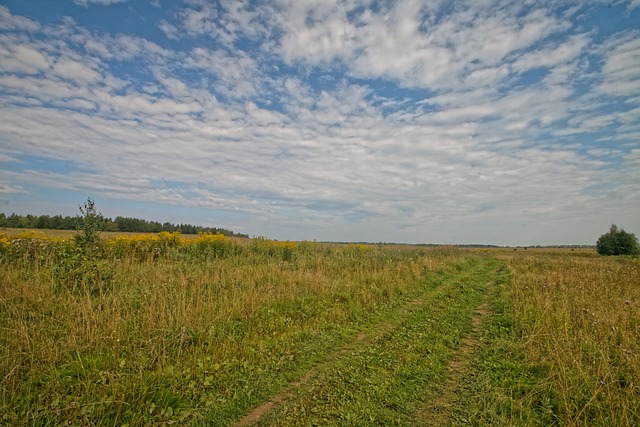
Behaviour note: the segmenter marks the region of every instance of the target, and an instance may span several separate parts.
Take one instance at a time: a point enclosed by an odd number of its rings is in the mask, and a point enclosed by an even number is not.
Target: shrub
[[[104,220],[103,216],[96,211],[94,199],[90,198],[90,196],[84,206],[79,206],[82,217],[80,216],[78,228],[79,232],[74,235],[74,241],[76,245],[86,258],[91,258],[96,255],[96,253],[100,247],[100,240],[99,231],[102,227]]]
[[[640,245],[634,234],[625,231],[614,224],[610,228],[609,232],[600,236],[596,243],[597,252],[602,255],[636,255],[640,254]]]
[[[79,206],[82,216],[79,221],[79,232],[73,236],[73,245],[60,248],[57,261],[53,269],[53,276],[56,282],[56,289],[97,295],[102,294],[110,290],[112,286],[114,271],[112,265],[99,257],[104,253],[104,245],[99,235],[99,231],[104,221],[102,215],[96,211],[93,199],[88,198],[84,206]]]
[[[114,271],[113,267],[107,260],[93,259],[84,259],[77,251],[73,249],[61,252],[58,261],[54,266],[52,273],[55,280],[55,290],[96,296],[104,294],[110,291],[113,285]]]
[[[11,244],[10,240],[6,234],[0,234],[0,254],[2,254],[6,253],[10,250]]]

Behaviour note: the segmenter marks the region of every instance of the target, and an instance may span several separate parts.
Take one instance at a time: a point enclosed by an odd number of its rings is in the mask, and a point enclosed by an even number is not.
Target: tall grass
[[[214,412],[223,426],[305,370],[378,312],[413,296],[420,276],[463,257],[455,251],[385,250],[371,246],[330,247],[308,243],[276,242],[262,239],[245,246],[223,236],[207,235],[187,241],[173,234],[153,237],[119,237],[102,243],[91,259],[79,254],[71,241],[29,236],[3,237],[0,256],[0,424],[20,425],[73,425],[193,423]],[[77,280],[74,286],[60,286],[61,280]],[[93,275],[94,265],[110,273]],[[70,270],[73,274],[65,276],[59,272]]]
[[[164,233],[157,235],[104,237],[87,252],[71,238],[49,238],[34,234],[0,235],[0,425],[122,425],[197,424],[228,425],[349,343],[424,293],[425,276],[439,276],[460,292],[448,278],[473,264],[463,262],[471,258],[500,256],[507,262],[510,278],[496,282],[488,324],[470,375],[464,382],[456,420],[477,425],[636,425],[640,424],[640,259],[636,258],[601,258],[589,253],[517,251],[463,251],[452,248],[421,248],[281,242],[261,238],[243,242],[219,235],[203,235],[188,239],[176,234]]]
[[[464,386],[462,403],[456,410],[457,420],[474,425],[638,426],[640,420],[640,258],[599,257],[595,254],[543,253],[502,255],[509,265],[510,283],[502,287],[492,307],[493,313],[475,361],[473,374]]]
[[[512,257],[509,263],[514,278],[509,296],[514,308],[517,327],[528,362],[541,366],[546,372],[540,383],[539,398],[548,405],[550,419],[563,425],[637,425],[640,420],[640,259],[554,257],[556,258]]]

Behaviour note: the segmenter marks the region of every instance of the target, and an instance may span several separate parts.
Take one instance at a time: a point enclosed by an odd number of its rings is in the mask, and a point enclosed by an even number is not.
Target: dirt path
[[[469,374],[474,351],[478,345],[480,337],[486,317],[489,315],[489,305],[487,301],[492,290],[488,285],[484,300],[475,310],[472,320],[472,328],[468,335],[464,338],[454,358],[450,360],[447,366],[447,378],[446,382],[436,398],[425,403],[418,413],[417,425],[422,426],[443,426],[450,425],[453,421],[452,417],[454,408],[458,398],[458,392],[462,381]]]
[[[473,270],[462,273],[458,276],[452,275],[447,277],[444,283],[423,292],[418,298],[408,301],[385,314],[384,318],[356,333],[338,349],[332,352],[296,380],[284,386],[281,391],[262,403],[234,424],[237,427],[246,427],[261,423],[271,412],[276,411],[286,403],[294,401],[301,392],[332,370],[338,360],[350,358],[364,349],[374,347],[388,338],[394,340],[396,330],[401,330],[417,312],[421,313],[436,301],[446,301],[453,289],[460,290],[459,283],[464,283],[467,277],[481,276],[488,273],[480,266]],[[415,415],[414,421],[416,425],[437,426],[450,424],[453,420],[454,409],[463,380],[470,373],[474,352],[478,346],[484,323],[489,314],[489,303],[494,292],[494,284],[492,280],[483,287],[484,296],[483,301],[476,306],[471,317],[472,325],[471,329],[462,340],[453,357],[447,364],[442,376],[444,383],[437,396],[426,402]],[[433,308],[440,317],[446,313],[446,306],[441,302]],[[446,332],[441,332],[442,336],[435,339],[444,339]],[[442,307],[439,312],[436,307]]]
[[[292,396],[294,390],[299,388],[317,375],[317,371],[312,369],[299,379],[289,384],[283,392],[276,395],[267,401],[263,403],[233,425],[236,427],[243,427],[250,426],[258,422],[276,406]]]
[[[418,306],[422,303],[422,299],[417,299],[409,302],[400,308],[398,315],[395,318],[394,322],[387,321],[378,323],[369,328],[370,331],[358,333],[353,340],[331,355],[326,361],[321,363],[314,368],[308,371],[296,381],[289,383],[281,393],[277,394],[254,409],[248,414],[235,423],[233,427],[245,427],[253,425],[257,423],[275,407],[288,399],[293,397],[293,392],[317,376],[318,372],[322,371],[324,366],[333,363],[335,358],[352,350],[354,347],[374,343],[387,333],[402,323],[413,308]]]

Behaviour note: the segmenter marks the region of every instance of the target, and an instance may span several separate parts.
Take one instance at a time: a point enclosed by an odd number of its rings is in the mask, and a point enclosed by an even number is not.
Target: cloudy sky
[[[79,205],[91,195],[103,214],[219,227],[277,239],[426,243],[549,244],[592,244],[613,222],[640,236],[640,0],[473,0],[452,2],[435,0],[275,0],[271,1],[229,0],[0,0],[0,212],[76,215]]]

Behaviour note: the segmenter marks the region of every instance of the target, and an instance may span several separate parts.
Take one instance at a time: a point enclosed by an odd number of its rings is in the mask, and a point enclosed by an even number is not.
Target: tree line
[[[197,226],[189,224],[174,224],[167,222],[163,223],[136,218],[118,216],[114,219],[101,217],[99,231],[118,232],[155,233],[164,232],[178,232],[182,234],[214,233],[220,233],[227,236],[248,237],[248,235],[236,233],[232,231],[221,228]],[[4,213],[0,213],[0,228],[23,228],[69,230],[78,230],[81,226],[80,216],[65,216],[57,215],[53,216],[45,215],[19,215],[14,213],[8,216]]]

